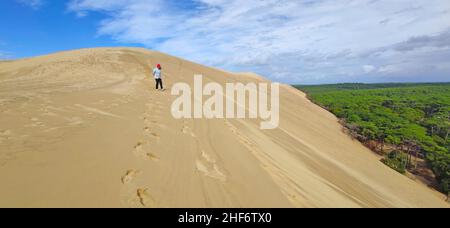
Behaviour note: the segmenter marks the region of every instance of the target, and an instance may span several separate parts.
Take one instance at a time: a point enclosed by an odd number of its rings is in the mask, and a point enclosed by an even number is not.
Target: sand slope
[[[193,83],[193,74],[203,74],[206,82],[252,82],[265,80],[253,74],[233,74],[199,65],[160,53],[142,49],[105,48],[73,51],[34,58],[0,63],[0,207],[448,207],[441,195],[385,167],[373,153],[343,133],[335,117],[307,100],[304,94],[288,86],[281,87],[281,120],[279,129],[267,131],[259,130],[259,120],[175,120],[170,113],[170,106],[175,98],[170,95],[170,90],[163,92],[153,91],[154,83],[150,76],[150,64],[162,63],[165,71],[165,84],[169,87],[177,82]]]

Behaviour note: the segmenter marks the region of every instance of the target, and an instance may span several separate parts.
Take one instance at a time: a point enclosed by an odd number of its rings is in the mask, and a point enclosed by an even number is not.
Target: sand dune
[[[274,130],[260,130],[258,120],[217,119],[213,120],[197,119],[175,120],[170,113],[170,107],[174,99],[169,90],[162,92],[153,91],[154,83],[150,76],[151,66],[161,62],[165,73],[165,84],[169,87],[178,82],[193,84],[193,74],[203,74],[206,82],[243,82],[266,81],[261,77],[250,73],[234,74],[203,66],[159,53],[142,49],[120,48],[103,48],[64,52],[40,57],[0,63],[0,207],[449,207],[442,195],[399,174],[383,165],[373,153],[343,133],[341,127],[334,116],[307,100],[304,94],[286,85],[282,86],[280,92],[280,127]]]

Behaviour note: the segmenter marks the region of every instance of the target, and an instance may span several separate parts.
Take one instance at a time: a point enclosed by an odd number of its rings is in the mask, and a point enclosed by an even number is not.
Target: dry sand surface
[[[343,133],[340,125],[334,116],[307,100],[304,94],[286,85],[281,86],[281,102],[280,127],[274,130],[259,130],[259,120],[190,119],[176,120],[171,116],[170,107],[176,97],[170,96],[170,87],[177,82],[193,83],[193,74],[204,74],[204,82],[253,82],[266,80],[251,73],[234,74],[206,67],[163,54],[142,49],[118,48],[102,48],[64,52],[40,57],[0,63],[0,207],[449,207],[442,195],[399,174],[383,165],[373,153]],[[163,92],[155,91],[150,68],[160,62],[164,68],[165,83],[169,90]]]

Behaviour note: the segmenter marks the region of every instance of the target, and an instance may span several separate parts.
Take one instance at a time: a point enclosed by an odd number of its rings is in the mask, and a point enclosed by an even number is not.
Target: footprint
[[[159,140],[160,138],[161,137],[157,134],[152,132],[153,133],[150,133],[151,136]]]
[[[132,170],[128,170],[125,175],[121,178],[122,183],[125,184],[129,183],[130,182],[135,178],[138,173],[138,171],[133,169]]]
[[[144,130],[146,132],[150,132],[151,131],[149,127],[145,127]]]
[[[187,126],[183,126],[182,131],[181,129],[182,133],[187,134],[189,133],[189,128]]]
[[[198,161],[197,159],[196,164],[197,171],[201,172],[204,175],[211,178],[224,182],[226,181],[226,176],[221,172],[216,164],[210,164],[208,165],[213,167],[207,167],[209,166],[199,160]]]
[[[148,192],[148,189],[141,188],[137,190],[136,194],[138,198],[141,205],[145,207],[155,207],[156,205],[155,201]]]
[[[196,167],[197,171],[199,171],[203,173],[207,173],[209,172],[208,169],[204,163],[198,160],[196,162]]]
[[[141,142],[140,140],[135,146],[134,148],[137,150],[142,148],[143,144],[142,140]]]
[[[183,128],[182,126],[181,132],[184,134],[189,134],[191,137],[195,138],[197,137],[195,133],[191,131],[189,127],[186,125],[186,121],[183,122]]]
[[[149,160],[155,161],[159,161],[161,159],[155,155],[151,153],[147,153],[146,156]]]
[[[141,152],[144,144],[142,141],[139,141],[134,147],[134,151],[133,151],[136,155]]]
[[[149,120],[146,116],[144,119],[147,123],[154,124],[158,124],[158,121],[150,119]]]
[[[203,150],[202,151],[202,156],[207,162],[212,163],[216,163],[216,161],[208,154]]]
[[[25,127],[30,127],[34,128],[41,127],[45,127],[45,124],[42,122],[38,121],[34,121],[30,124],[25,125]]]
[[[73,117],[71,118],[67,118],[66,120],[68,121],[68,125],[72,126],[76,126],[81,125],[84,123],[83,119],[79,117]]]
[[[37,122],[31,125],[33,127],[43,127],[46,125],[42,122]]]
[[[150,128],[154,128],[167,129],[167,126],[156,121],[147,121],[149,120],[145,121],[145,125]],[[151,131],[147,132],[148,133]]]
[[[39,119],[35,117],[33,117],[32,119],[31,117],[32,124],[28,125],[25,126],[29,127],[43,127],[46,125],[43,122],[39,121]]]
[[[221,172],[215,160],[208,154],[204,151],[202,149],[202,154],[200,159],[196,161],[196,170],[202,173],[206,176],[217,180],[225,182],[226,180],[226,175]]]
[[[9,136],[13,133],[12,132],[11,130],[3,130],[5,131],[0,131],[0,136]]]

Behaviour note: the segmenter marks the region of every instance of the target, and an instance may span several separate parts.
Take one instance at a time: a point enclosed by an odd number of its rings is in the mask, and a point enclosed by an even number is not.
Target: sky
[[[206,65],[239,72],[255,72],[275,81],[294,84],[312,84],[358,82],[372,83],[379,82],[450,82],[450,0],[182,0],[61,0],[57,1],[43,0],[1,0],[0,5],[0,59],[14,59],[46,54],[58,51],[91,47],[132,46],[143,47],[163,52]]]

